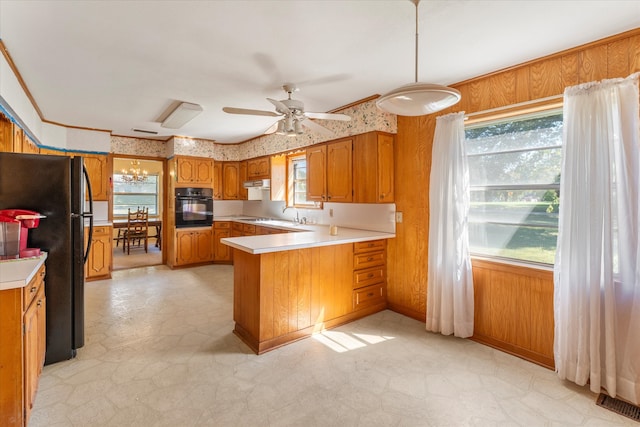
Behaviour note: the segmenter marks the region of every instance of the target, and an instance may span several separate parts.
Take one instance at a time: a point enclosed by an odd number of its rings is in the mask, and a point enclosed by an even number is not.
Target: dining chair
[[[126,247],[127,254],[130,254],[130,249],[131,243],[137,241],[139,247],[144,240],[144,246],[145,252],[148,252],[148,208],[136,209],[138,210],[132,212],[131,209],[128,209],[127,224],[127,228],[124,232],[123,239],[123,253]]]

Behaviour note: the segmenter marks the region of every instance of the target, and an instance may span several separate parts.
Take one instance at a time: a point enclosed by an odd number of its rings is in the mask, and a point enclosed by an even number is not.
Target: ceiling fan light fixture
[[[460,92],[456,89],[445,86],[434,84],[418,82],[418,8],[420,0],[410,0],[415,6],[415,83],[408,84],[395,89],[383,95],[376,100],[376,106],[382,110],[394,114],[404,116],[419,116],[437,112],[456,104],[461,98]]]
[[[179,129],[202,112],[203,110],[202,106],[197,104],[182,102],[171,112],[161,124],[162,127],[172,129]]]
[[[294,128],[295,134],[300,135],[301,135],[304,133],[301,122],[300,120],[296,120],[294,123]]]
[[[276,132],[275,133],[279,135],[286,135],[284,120],[280,120],[278,123]]]

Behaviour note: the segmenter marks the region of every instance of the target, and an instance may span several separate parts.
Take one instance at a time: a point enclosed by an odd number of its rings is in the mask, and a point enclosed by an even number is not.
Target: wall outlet
[[[396,212],[396,223],[402,223],[403,221],[403,213],[401,212]]]
[[[329,210],[329,215],[332,219],[333,217],[333,210],[331,207]]]

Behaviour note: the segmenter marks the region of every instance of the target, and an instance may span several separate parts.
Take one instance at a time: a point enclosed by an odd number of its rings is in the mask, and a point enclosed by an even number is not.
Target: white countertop
[[[45,261],[48,255],[45,251],[38,257],[26,258],[0,261],[0,291],[3,290],[19,288],[26,286],[31,280]]]
[[[329,235],[329,225],[310,225],[306,224],[298,225],[288,221],[251,221],[234,218],[229,220],[237,222],[281,228],[298,232],[251,236],[224,238],[219,241],[234,248],[253,254],[258,254],[316,247],[351,243],[374,240],[394,238],[396,234],[375,231],[338,227],[338,234],[334,236]]]

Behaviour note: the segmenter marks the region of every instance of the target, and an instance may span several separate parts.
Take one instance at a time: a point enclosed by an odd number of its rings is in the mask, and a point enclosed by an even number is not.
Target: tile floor
[[[173,271],[163,266],[114,272],[113,279],[86,284],[86,344],[75,359],[45,367],[29,427],[76,426],[424,426],[636,426],[639,424],[594,405],[595,396],[585,389],[559,380],[551,371],[471,341],[427,333],[422,323],[388,310],[257,357],[232,333],[232,266],[207,266]]]

